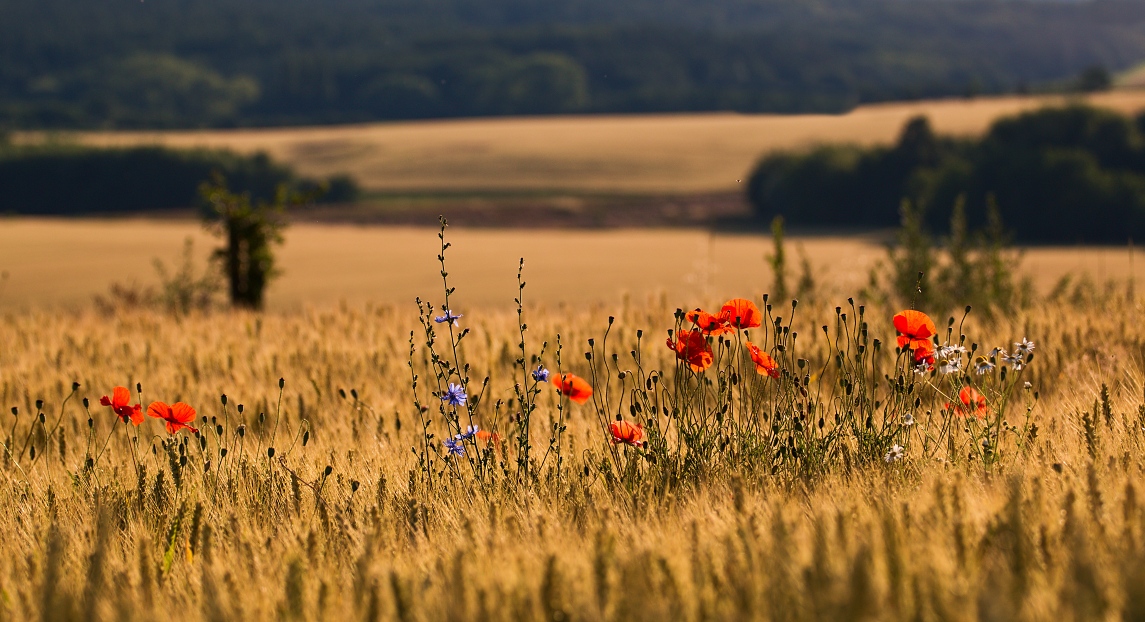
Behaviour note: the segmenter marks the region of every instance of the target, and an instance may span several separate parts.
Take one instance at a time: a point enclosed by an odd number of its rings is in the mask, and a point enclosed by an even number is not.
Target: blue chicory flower
[[[538,365],[537,369],[532,371],[532,376],[535,381],[540,382],[546,382],[549,380],[550,372],[542,365]]]
[[[448,390],[441,396],[441,400],[453,406],[461,406],[466,403],[467,397],[463,386],[452,383],[449,383]]]
[[[437,316],[433,319],[437,323],[443,323],[452,322],[453,325],[458,325],[458,319],[464,316],[461,314],[454,314],[448,309],[443,309],[445,315]]]
[[[443,443],[448,455],[459,456],[463,456],[465,452],[463,444],[460,436],[455,438],[445,439]]]

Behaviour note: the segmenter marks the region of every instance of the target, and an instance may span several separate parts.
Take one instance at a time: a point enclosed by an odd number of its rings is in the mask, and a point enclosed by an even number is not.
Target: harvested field
[[[886,143],[894,140],[906,119],[924,113],[939,132],[967,135],[981,133],[998,117],[1068,100],[1060,97],[1003,97],[882,104],[861,107],[845,115],[759,115],[713,114],[520,118],[433,121],[344,126],[206,131],[83,133],[56,135],[23,134],[18,140],[72,140],[98,146],[163,145],[174,147],[223,147],[242,152],[263,151],[308,175],[352,174],[368,191],[398,195],[432,196],[479,192],[518,192],[550,194],[629,193],[627,194],[737,193],[751,167],[764,152],[825,142]],[[1117,91],[1084,98],[1090,103],[1130,113],[1145,109],[1145,91]]]
[[[452,269],[470,306],[509,307],[515,294],[515,271],[519,258],[525,258],[529,300],[540,303],[581,305],[615,301],[626,295],[637,301],[662,294],[676,304],[695,304],[730,291],[754,296],[766,291],[772,280],[764,259],[772,250],[770,237],[762,233],[716,233],[693,229],[529,230],[451,228],[457,254]],[[9,274],[0,291],[0,309],[87,305],[95,295],[106,294],[111,283],[154,285],[158,282],[152,262],[157,257],[170,266],[180,258],[185,237],[193,237],[202,264],[215,241],[194,221],[102,220],[67,220],[12,218],[0,220],[0,269]],[[423,227],[372,227],[345,225],[297,224],[289,228],[280,255],[283,277],[271,285],[268,298],[271,309],[334,305],[339,302],[412,305],[415,297],[432,295],[438,284],[435,230]],[[788,250],[792,273],[797,274],[801,251],[805,253],[824,292],[853,296],[866,282],[869,269],[886,256],[878,236],[790,236]],[[1096,283],[1133,278],[1142,285],[1145,254],[1115,247],[1038,247],[1024,250],[1023,271],[1045,292],[1067,273],[1088,274]]]

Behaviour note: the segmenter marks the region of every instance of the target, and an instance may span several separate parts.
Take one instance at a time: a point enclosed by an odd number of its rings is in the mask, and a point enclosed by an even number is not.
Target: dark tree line
[[[0,0],[0,127],[182,127],[314,123],[479,115],[723,110],[752,111],[838,111],[869,101],[1012,91],[1056,85],[1094,67],[1121,69],[1145,58],[1145,3],[1128,0],[1073,2],[1014,0],[567,0],[329,0],[318,4],[307,0],[100,0]]]
[[[1080,106],[1043,109],[1000,120],[980,140],[956,139],[935,135],[925,117],[909,121],[896,144],[888,147],[821,146],[806,152],[773,154],[762,159],[749,181],[749,198],[762,217],[781,215],[792,224],[877,227],[898,225],[904,199],[932,230],[945,230],[957,205],[971,229],[989,226],[992,205],[1020,240],[1050,242],[1124,242],[1145,237],[1145,117],[1130,118],[1109,111]]]
[[[342,176],[322,181],[300,178],[290,169],[261,154],[246,156],[219,150],[176,150],[154,147],[119,149],[99,149],[75,147],[5,147],[0,142],[0,213],[69,215],[76,214],[122,213],[196,207],[199,202],[199,185],[216,174],[222,174],[237,192],[246,193],[256,201],[272,201],[283,188],[309,193],[321,189],[321,200],[336,203],[354,201],[359,190],[353,180]]]

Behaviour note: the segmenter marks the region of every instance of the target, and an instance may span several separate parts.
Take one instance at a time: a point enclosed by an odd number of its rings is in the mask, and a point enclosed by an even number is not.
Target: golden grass
[[[407,306],[360,306],[267,314],[221,313],[175,318],[151,311],[30,311],[0,316],[0,403],[21,408],[0,465],[0,615],[6,619],[117,620],[341,619],[346,620],[1049,620],[1142,619],[1145,521],[1142,509],[1142,352],[1145,342],[1141,303],[1117,293],[1094,308],[1081,299],[987,322],[973,317],[966,330],[987,345],[1029,336],[1040,346],[1029,377],[1043,396],[1035,411],[1039,440],[987,473],[973,461],[938,462],[919,459],[840,470],[816,481],[782,485],[763,473],[723,473],[686,489],[624,488],[610,484],[590,459],[605,448],[588,406],[571,410],[568,479],[520,487],[442,480],[438,489],[418,484],[410,448],[420,442],[408,379],[406,333],[416,322]],[[186,400],[232,433],[241,421],[248,427],[226,462],[191,445],[178,487],[164,449],[147,449],[167,434],[151,419],[140,428],[142,473],[137,476],[128,439],[95,400],[115,385],[142,382],[145,399]],[[647,305],[609,301],[601,310],[526,308],[530,346],[561,333],[568,367],[583,374],[585,339],[603,334],[605,313],[616,315],[615,348],[624,353],[638,327],[660,336],[673,308],[690,300]],[[468,313],[465,357],[493,380],[480,423],[506,431],[510,423],[489,404],[512,396],[515,313]],[[476,233],[452,235],[458,305],[479,288],[460,275]],[[1111,387],[1110,413],[1086,439],[1079,411],[1090,408],[1102,382]],[[279,376],[286,379],[276,461],[264,457],[276,420]],[[109,450],[89,474],[81,468],[93,436],[96,447],[113,430]],[[671,367],[659,337],[648,346],[649,366]],[[555,396],[545,391],[536,416],[546,423],[554,414]],[[829,303],[808,312],[807,331],[832,314]],[[389,270],[420,269],[434,260],[413,256]],[[876,317],[871,332],[887,340],[889,318]],[[92,397],[93,434],[77,397]],[[297,439],[304,419],[312,433],[305,447]],[[31,423],[42,397],[46,424]],[[73,380],[80,395],[60,408]],[[356,389],[360,400],[340,398],[338,389]],[[216,450],[211,424],[199,424]],[[45,442],[59,416],[60,432]]]
[[[772,252],[771,239],[763,234],[722,234],[696,230],[452,230],[457,260],[453,268],[467,306],[506,308],[515,296],[515,270],[519,258],[525,258],[529,300],[550,305],[590,305],[615,302],[626,296],[639,302],[660,295],[687,304],[684,300],[715,298],[730,292],[755,296],[769,289],[772,277],[764,258]],[[111,283],[153,285],[158,283],[152,260],[158,258],[170,266],[178,261],[185,237],[192,236],[201,262],[217,243],[194,221],[9,219],[0,221],[0,269],[9,275],[0,290],[0,309],[23,309],[50,306],[86,306],[95,295],[106,294]],[[414,298],[434,293],[437,283],[435,235],[430,228],[295,224],[286,230],[286,242],[279,255],[283,276],[272,283],[267,300],[271,309],[297,309],[307,305],[328,306],[344,301],[356,305],[372,302],[412,308]],[[1145,255],[1116,247],[1038,247],[1024,250],[1023,271],[1043,293],[1067,273],[1086,274],[1101,284],[1110,279],[1125,282],[1133,275],[1139,287],[1145,286]],[[886,256],[878,240],[867,236],[794,236],[787,247],[793,276],[798,272],[799,248],[806,252],[822,290],[847,296],[865,286],[869,269]]]
[[[1062,97],[1031,96],[929,101],[864,106],[844,115],[768,115],[700,114],[518,118],[432,121],[344,126],[211,131],[78,133],[54,137],[99,146],[158,144],[176,147],[224,147],[243,152],[264,151],[307,175],[352,174],[367,190],[391,192],[430,192],[505,191],[657,193],[738,192],[753,165],[764,152],[826,142],[887,143],[895,139],[908,117],[927,114],[938,131],[963,135],[980,134],[998,117],[1065,101]],[[1088,102],[1131,114],[1145,108],[1145,91],[1118,91],[1086,97]],[[23,134],[19,140],[44,140],[43,134]]]

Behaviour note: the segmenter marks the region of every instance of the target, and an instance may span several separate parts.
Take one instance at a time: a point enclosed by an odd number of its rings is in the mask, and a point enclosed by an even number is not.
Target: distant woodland
[[[0,0],[0,128],[148,128],[310,124],[439,117],[528,114],[729,110],[748,112],[842,111],[863,102],[1067,88],[1087,70],[1117,71],[1145,59],[1145,2],[1129,0],[1061,1],[997,0],[466,0]]]
[[[936,232],[962,227],[953,220],[956,209],[972,228],[989,227],[992,207],[1019,240],[1029,242],[1077,243],[1082,242],[1124,243],[1145,238],[1145,115],[1132,118],[1080,105],[1035,111],[998,120],[979,140],[936,136],[925,117],[908,121],[895,145],[884,147],[822,145],[805,151],[768,154],[750,177],[748,195],[761,218],[783,217],[792,224],[815,226],[888,227],[900,223],[904,207]]]

